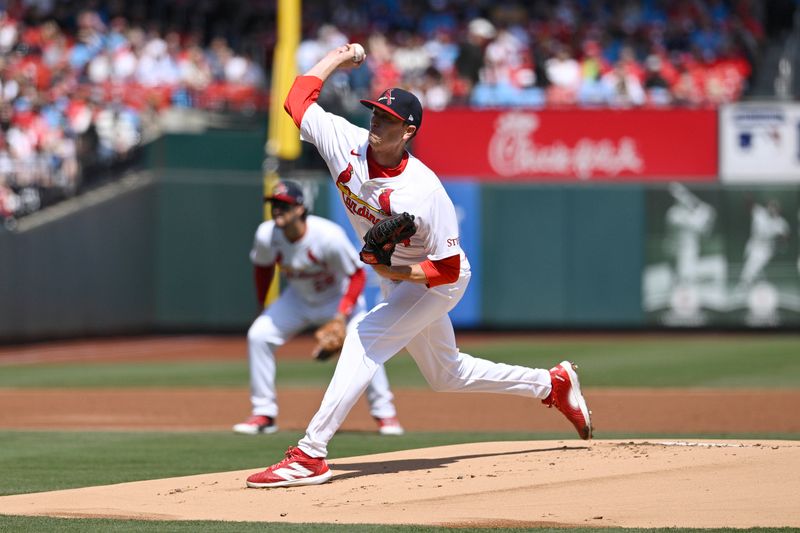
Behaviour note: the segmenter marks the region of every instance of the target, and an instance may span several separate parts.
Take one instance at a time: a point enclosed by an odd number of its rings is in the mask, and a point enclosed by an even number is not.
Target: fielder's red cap
[[[304,197],[302,189],[297,183],[288,180],[284,180],[277,183],[274,187],[271,194],[264,197],[264,201],[278,201],[294,205],[304,205]]]
[[[419,130],[422,120],[422,106],[418,98],[410,92],[399,88],[393,88],[385,90],[377,100],[359,100],[363,105],[371,109],[376,107],[383,110],[408,124],[415,125]]]

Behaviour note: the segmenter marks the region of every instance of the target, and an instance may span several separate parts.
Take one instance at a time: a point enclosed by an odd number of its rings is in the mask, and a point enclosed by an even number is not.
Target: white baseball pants
[[[248,336],[252,414],[276,417],[279,411],[278,407],[275,380],[276,371],[275,350],[300,332],[311,326],[321,325],[332,318],[337,311],[339,301],[335,300],[323,305],[312,306],[302,300],[290,286],[254,322],[249,329]],[[383,365],[379,365],[367,385],[367,396],[371,416],[382,418],[394,417],[397,413],[393,401],[394,400]],[[363,299],[354,310],[352,317],[348,323],[348,334],[365,315]]]
[[[550,371],[491,362],[461,352],[457,349],[453,328],[447,313],[457,304],[468,284],[470,273],[463,273],[457,283],[431,288],[418,283],[382,281],[386,299],[367,313],[354,330],[348,334],[334,374],[318,411],[312,419],[298,446],[307,454],[317,457],[327,456],[327,444],[339,428],[377,370],[390,358],[404,348],[410,353],[430,386],[437,391],[460,392],[487,392],[511,394],[543,399],[549,394],[551,387]]]

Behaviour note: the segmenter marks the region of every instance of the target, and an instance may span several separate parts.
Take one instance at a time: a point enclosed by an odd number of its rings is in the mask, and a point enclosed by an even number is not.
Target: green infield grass
[[[705,336],[618,336],[606,337],[532,341],[504,340],[500,336],[497,342],[460,346],[466,353],[496,361],[535,367],[547,368],[566,358],[580,364],[582,384],[588,387],[767,387],[800,388],[800,335],[734,335]],[[245,387],[249,381],[247,363],[244,354],[240,361],[223,360],[144,362],[137,363],[89,362],[25,365],[8,365],[0,367],[0,387],[10,388],[33,387]],[[281,359],[279,351],[277,382],[282,387],[326,387],[334,368],[334,362],[321,363],[309,360]],[[393,387],[428,387],[410,356],[402,352],[386,364]]]
[[[0,438],[0,496],[207,473],[252,469],[257,471],[282,458],[286,448],[296,443],[302,435],[292,431],[254,437],[238,435],[229,432],[145,432],[27,431],[2,430]],[[371,433],[353,432],[338,432],[329,447],[331,463],[337,458],[463,443],[523,440],[542,440],[575,439],[572,433],[491,432],[414,432],[390,438]],[[680,438],[729,438],[800,439],[798,434],[742,434],[735,435],[684,434]],[[676,439],[676,434],[615,434],[603,434],[606,439],[661,438]]]
[[[737,335],[656,335],[543,338],[540,342],[498,337],[497,342],[461,346],[462,351],[492,360],[545,368],[565,358],[580,363],[582,384],[587,387],[661,387],[800,388],[800,335]],[[281,457],[286,447],[296,442],[300,433],[285,432],[253,438],[222,432],[142,432],[0,431],[0,496],[204,473],[263,468]],[[248,371],[244,353],[240,361],[223,360],[146,362],[134,363],[83,362],[0,366],[0,388],[169,387],[247,387]],[[281,524],[202,522],[169,522],[0,516],[0,532],[52,531],[111,532],[265,531],[310,532],[376,532],[449,531],[453,529],[408,526]],[[412,433],[389,439],[371,433],[341,432],[330,444],[331,463],[341,457],[470,442],[575,438],[571,433]],[[282,359],[279,355],[277,380],[280,387],[325,387],[335,365],[295,359]],[[408,354],[400,354],[386,365],[393,386],[428,388]],[[699,438],[800,439],[798,434],[684,435],[604,434],[604,438]],[[756,529],[743,530],[631,529],[613,531],[677,532],[682,531],[723,532],[792,531],[792,529]],[[495,528],[491,531],[527,531],[523,529]],[[483,529],[461,529],[457,531],[487,531]],[[526,530],[544,532],[546,527]]]
[[[57,531],[63,533],[85,533],[94,531],[108,533],[195,533],[199,532],[228,533],[268,532],[295,533],[446,533],[519,533],[524,532],[547,533],[596,533],[600,530],[604,533],[790,533],[798,530],[790,528],[710,529],[662,528],[657,529],[617,528],[464,528],[382,525],[367,525],[355,524],[333,525],[276,523],[272,524],[236,522],[200,521],[166,521],[152,522],[129,520],[91,519],[66,519],[30,517],[0,517],[0,530],[18,533],[40,533],[44,531]]]
[[[206,473],[251,469],[255,472],[281,457],[286,446],[297,441],[299,433],[284,432],[254,438],[222,432],[167,433],[161,432],[78,432],[0,431],[0,495],[8,495]],[[276,524],[200,521],[182,522],[94,519],[62,519],[42,517],[0,516],[0,531],[19,532],[63,531],[100,532],[277,531],[322,533],[329,531],[377,532],[453,531],[447,528],[427,528],[411,526],[341,526],[305,524]],[[491,433],[415,433],[393,438],[355,432],[341,432],[330,444],[330,462],[335,464],[336,458],[452,444],[476,442],[573,438],[571,434]],[[618,438],[659,438],[654,435],[627,435]],[[800,438],[796,435],[767,435],[763,438]],[[460,529],[457,531],[486,531],[486,529]],[[767,531],[768,530],[717,530],[722,531]],[[499,528],[491,531],[522,531]],[[714,434],[696,437],[715,438]],[[527,529],[542,532],[548,529]],[[725,438],[738,438],[734,434]]]
[[[301,433],[283,432],[255,437],[237,435],[229,432],[139,432],[33,431],[3,430],[0,436],[0,496],[197,474],[251,469],[257,471],[282,458],[286,448],[299,440]],[[339,432],[329,445],[329,460],[334,464],[337,457],[347,457],[429,447],[476,442],[574,439],[573,433],[487,432],[415,432],[389,439],[372,433],[352,432]],[[798,434],[761,434],[757,436],[743,433],[738,435],[684,434],[680,438],[729,438],[800,439]],[[676,439],[676,434],[611,434],[603,435],[606,439],[662,438]]]
[[[9,431],[0,431],[0,495],[34,492],[208,473],[248,469],[259,470],[281,459],[287,447],[296,443],[302,435],[294,432],[280,432],[276,434],[253,437],[224,432],[96,432],[74,431]],[[521,440],[561,438],[572,438],[572,434],[490,433],[440,433],[418,432],[390,438],[371,433],[353,432],[339,432],[330,444],[330,460],[335,463],[336,458],[452,444],[501,440]]]

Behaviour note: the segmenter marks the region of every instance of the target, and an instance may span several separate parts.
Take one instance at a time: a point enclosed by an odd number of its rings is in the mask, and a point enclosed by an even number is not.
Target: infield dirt
[[[109,429],[226,430],[250,412],[249,397],[246,387],[237,388],[111,389],[0,389],[0,428],[40,429]],[[800,391],[788,389],[768,390],[726,389],[595,389],[584,383],[584,389],[593,411],[597,438],[606,433],[712,434],[741,433],[800,433],[800,409],[786,409],[781,406],[800,405]],[[571,431],[571,426],[553,409],[548,410],[525,398],[501,395],[437,393],[427,389],[395,389],[396,401],[403,424],[409,431],[517,431],[548,432]],[[17,347],[0,347],[0,369],[4,365],[97,362],[159,361],[246,358],[246,341],[239,337],[186,336],[72,341]],[[318,406],[324,392],[322,388],[303,389],[279,387],[280,427],[286,430],[303,430]],[[375,427],[362,398],[341,429],[347,431],[373,431]],[[313,343],[311,336],[299,336],[278,352],[278,360],[309,357]],[[497,336],[468,333],[459,337],[472,346],[497,341]]]
[[[785,441],[593,441],[515,441],[455,445],[332,460],[333,481],[321,486],[274,489],[245,489],[244,480],[251,471],[228,472],[14,496],[0,497],[0,512],[8,514],[164,520],[207,520],[333,523],[410,524],[458,526],[523,526],[710,527],[800,526],[800,478],[785,474],[800,471],[800,443]]]
[[[743,527],[800,526],[800,476],[800,441],[672,441],[660,439],[648,442],[639,440],[492,442],[413,450],[370,456],[331,459],[333,481],[323,486],[265,490],[245,489],[244,478],[267,465],[255,465],[247,471],[217,473],[0,498],[0,513],[76,517],[287,522],[414,524],[461,526],[502,526]],[[247,388],[234,389],[0,390],[0,428],[225,430],[249,412]],[[604,432],[677,434],[800,432],[800,410],[785,407],[800,404],[800,392],[785,390],[587,389],[585,393],[595,413],[596,436],[602,438]],[[446,394],[416,389],[395,391],[404,426],[411,431],[567,431],[571,428],[559,414],[520,397],[471,394]],[[95,360],[143,360],[156,353],[158,358],[243,357],[241,339],[143,339],[114,348],[109,341],[55,344],[46,348],[0,349],[0,365]],[[318,405],[323,391],[315,389],[280,389],[283,409],[279,422],[284,430],[302,430]],[[343,426],[342,430],[375,431],[363,399]]]

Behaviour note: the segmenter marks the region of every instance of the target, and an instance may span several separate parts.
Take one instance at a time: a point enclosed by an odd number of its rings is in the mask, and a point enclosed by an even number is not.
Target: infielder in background
[[[353,329],[366,312],[362,292],[366,279],[357,254],[342,228],[331,221],[309,214],[299,185],[289,180],[278,183],[265,201],[270,201],[272,219],[259,225],[250,255],[253,264],[258,303],[262,306],[272,281],[276,264],[280,265],[282,273],[288,285],[279,298],[260,314],[248,330],[248,341],[251,387],[252,416],[244,422],[234,425],[233,430],[238,433],[252,435],[277,432],[276,418],[278,413],[275,383],[276,366],[275,349],[311,325],[323,325],[315,332],[319,343],[313,355],[321,361],[337,354],[344,339],[346,328]],[[385,369],[380,365],[369,382],[367,394],[371,414],[378,424],[378,431],[384,435],[401,435],[404,431],[398,420]]]
[[[247,478],[248,487],[270,487],[321,484],[332,476],[325,459],[328,443],[382,364],[405,347],[432,388],[437,391],[506,393],[540,400],[548,406],[555,406],[569,419],[583,439],[591,438],[590,412],[582,395],[574,366],[566,360],[549,370],[496,363],[459,352],[448,313],[459,301],[470,279],[470,267],[459,241],[459,231],[454,206],[436,175],[406,150],[406,144],[416,135],[422,122],[422,107],[417,97],[401,89],[388,89],[375,101],[361,101],[373,111],[369,132],[323,110],[315,101],[326,78],[340,66],[355,66],[365,59],[362,46],[349,44],[332,50],[303,76],[297,77],[284,105],[300,130],[303,139],[314,144],[328,165],[356,233],[362,235],[405,212],[413,214],[416,233],[397,244],[389,266],[373,264],[365,246],[360,256],[382,277],[383,302],[375,306],[347,336],[334,374],[319,408],[298,445],[289,448],[283,461]]]

